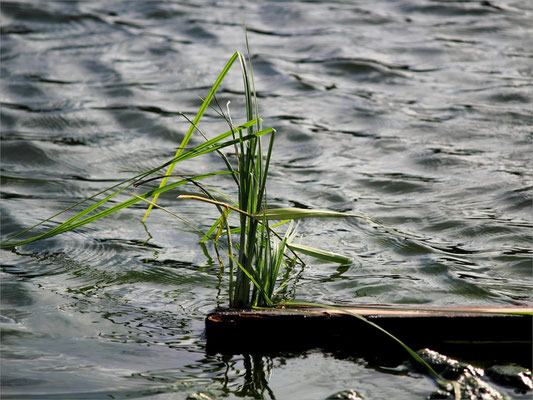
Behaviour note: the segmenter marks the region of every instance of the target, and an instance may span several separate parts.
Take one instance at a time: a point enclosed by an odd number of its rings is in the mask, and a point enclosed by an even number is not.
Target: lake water
[[[271,205],[318,208],[362,214],[380,221],[382,226],[359,220],[309,220],[300,224],[301,242],[350,256],[354,262],[348,267],[310,260],[290,290],[295,299],[315,302],[453,305],[509,305],[532,303],[533,5],[529,0],[460,1],[400,0],[396,1],[1,1],[2,235],[3,239],[127,177],[169,160],[189,126],[178,112],[193,116],[225,63],[236,50],[245,50],[242,20],[246,18],[262,118],[278,131],[269,189]],[[206,355],[203,334],[205,314],[226,303],[225,284],[218,279],[218,267],[212,246],[200,247],[197,236],[179,230],[183,224],[159,210],[152,211],[145,228],[140,222],[146,208],[139,205],[69,233],[1,253],[2,398],[11,399],[93,399],[126,398],[185,399],[190,393],[203,392],[221,398],[322,399],[338,391],[352,388],[368,399],[425,399],[437,387],[429,377],[402,366],[392,369],[369,364],[366,360],[335,357],[318,350],[276,357]],[[216,210],[175,198],[184,191],[171,191],[162,196],[159,203],[207,228]],[[242,121],[242,81],[237,65],[217,98],[223,106],[230,99],[233,119]],[[221,166],[215,156],[185,165],[182,173],[208,172]],[[225,123],[210,110],[201,125],[209,136],[226,130]],[[275,341],[292,332],[275,332]],[[501,389],[516,398],[528,397]]]

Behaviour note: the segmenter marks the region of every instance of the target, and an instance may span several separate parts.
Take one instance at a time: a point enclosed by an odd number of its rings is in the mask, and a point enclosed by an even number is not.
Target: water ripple
[[[352,257],[353,264],[342,266],[308,260],[308,265],[294,272],[297,281],[288,288],[289,294],[308,301],[459,305],[531,303],[532,222],[531,149],[531,6],[527,0],[470,2],[413,0],[362,2],[311,2],[151,1],[39,2],[1,1],[2,237],[9,236],[137,172],[167,162],[190,126],[178,113],[193,116],[223,66],[235,50],[245,50],[241,15],[246,17],[261,115],[265,126],[275,126],[277,133],[268,192],[270,205],[338,210],[369,216],[380,223],[356,219],[325,219],[301,221],[302,242]],[[72,232],[1,253],[2,324],[5,368],[3,395],[13,398],[27,398],[132,397],[162,393],[186,397],[189,389],[211,388],[222,396],[237,392],[246,371],[240,360],[205,356],[204,317],[214,306],[227,304],[227,278],[218,279],[219,268],[212,248],[198,246],[198,237],[180,231],[182,224],[156,209],[144,227],[140,222],[146,207],[139,205]],[[228,100],[234,121],[244,121],[242,78],[237,69],[229,74],[217,97],[223,108]],[[206,227],[217,212],[193,203],[177,204],[175,191],[161,197],[160,203]],[[390,383],[351,374],[345,378],[371,397],[399,397]],[[324,359],[314,364],[301,359],[302,396],[307,396],[317,376],[323,376]],[[212,171],[222,167],[216,156],[182,166],[181,172]],[[209,109],[200,126],[211,137],[228,127]],[[277,364],[270,378],[276,397],[292,398],[279,373],[285,368]],[[50,228],[67,217],[61,215],[38,229]],[[414,385],[398,375],[398,388]],[[224,191],[226,180],[210,182]],[[190,144],[204,140],[195,134]]]

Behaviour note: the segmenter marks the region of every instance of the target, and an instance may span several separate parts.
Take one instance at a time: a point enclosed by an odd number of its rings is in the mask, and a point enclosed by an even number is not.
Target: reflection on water
[[[414,0],[362,2],[106,1],[1,1],[1,150],[2,238],[21,230],[133,174],[164,163],[172,156],[189,123],[178,113],[193,115],[222,66],[235,50],[244,48],[242,17],[247,19],[262,118],[278,131],[269,192],[271,205],[322,208],[368,215],[382,224],[356,220],[308,220],[299,225],[305,243],[353,257],[353,264],[342,268],[317,261],[294,273],[298,280],[286,292],[300,299],[319,302],[436,304],[520,304],[532,301],[532,165],[531,161],[532,87],[531,3],[525,0],[471,1],[430,1]],[[336,359],[318,351],[270,358],[206,356],[202,334],[205,314],[226,302],[226,280],[218,278],[219,268],[211,245],[200,247],[196,236],[178,230],[185,227],[156,209],[145,227],[139,222],[145,211],[140,205],[71,233],[1,253],[2,397],[55,399],[127,397],[186,398],[189,393],[206,392],[216,397],[323,398],[349,388],[368,398],[426,398],[434,389],[433,381],[418,374],[370,366],[363,360]],[[217,212],[192,202],[177,203],[177,191],[160,197],[160,204],[205,228]],[[233,120],[242,121],[242,80],[237,72],[230,75],[219,95],[220,105],[230,100]],[[216,157],[183,165],[184,174],[222,169]],[[208,110],[201,127],[210,136],[225,130],[225,123]],[[217,189],[229,187],[222,180],[209,182]],[[273,332],[276,341],[291,332]],[[503,388],[513,397],[527,396]],[[61,221],[55,217],[45,228]]]
[[[268,382],[274,366],[271,359],[256,355],[243,355],[242,364],[243,362],[244,370],[243,383],[234,391],[234,395],[241,397],[272,399],[276,398],[271,388],[269,387]],[[231,392],[231,389],[227,386],[228,380],[226,380],[222,390],[224,391]],[[227,363],[229,369],[235,366],[230,367],[230,359]]]

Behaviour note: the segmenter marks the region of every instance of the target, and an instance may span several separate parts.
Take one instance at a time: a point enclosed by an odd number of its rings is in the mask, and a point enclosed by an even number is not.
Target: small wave
[[[476,4],[471,3],[473,2],[467,2],[464,4],[459,4],[456,2],[445,3],[444,1],[437,4],[428,4],[418,5],[415,3],[404,3],[400,8],[407,14],[419,13],[424,14],[433,14],[437,16],[483,16],[500,12],[503,9],[487,1],[483,1]]]
[[[360,58],[349,58],[337,57],[339,58],[317,59],[305,59],[293,60],[297,64],[317,64],[325,68],[330,75],[355,76],[360,80],[372,82],[386,81],[390,83],[393,79],[402,78],[408,78],[410,68],[406,65],[397,65],[385,63],[377,60]]]
[[[76,3],[63,3],[63,5],[51,2],[38,3],[34,4],[24,2],[2,1],[2,14],[9,18],[31,24],[33,32],[35,27],[39,27],[38,31],[55,31],[66,28],[71,31],[78,29],[77,25],[83,25],[93,23],[101,24],[105,23],[99,15],[90,13],[81,13],[76,7]]]
[[[498,196],[498,200],[507,204],[509,210],[516,211],[522,210],[527,211],[531,211],[531,206],[533,203],[533,186],[528,186],[518,189],[508,190],[502,193]]]
[[[50,156],[49,152],[44,149],[41,144],[24,141],[13,140],[11,141],[4,141],[1,146],[2,158],[2,162],[5,166],[6,164],[14,166],[38,166],[53,165],[55,162],[54,158]]]
[[[416,178],[412,176],[407,179],[401,174],[387,178],[383,176],[371,174],[366,174],[369,175],[367,179],[360,179],[359,182],[363,185],[373,190],[377,190],[381,192],[392,194],[397,194],[420,193],[429,192],[433,190],[431,187],[425,184],[431,181]]]

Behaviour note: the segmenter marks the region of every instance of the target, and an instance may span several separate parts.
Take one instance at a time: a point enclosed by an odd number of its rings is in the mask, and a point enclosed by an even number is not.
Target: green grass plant
[[[220,217],[206,233],[202,232],[189,221],[183,221],[202,236],[201,243],[213,238],[221,269],[229,265],[229,303],[231,307],[242,308],[257,306],[273,305],[278,278],[282,269],[301,259],[297,252],[332,262],[349,263],[349,258],[322,250],[293,243],[294,229],[292,224],[282,236],[270,224],[270,220],[282,220],[275,227],[285,224],[288,220],[312,217],[344,217],[349,215],[330,211],[289,209],[269,209],[267,202],[267,179],[276,132],[271,128],[263,129],[259,115],[252,67],[241,52],[235,52],[221,71],[193,119],[184,116],[191,124],[173,158],[166,163],[122,181],[76,204],[1,242],[0,248],[12,248],[64,233],[96,221],[140,202],[145,202],[149,205],[142,222],[146,220],[152,207],[158,207],[175,217],[184,220],[181,216],[157,205],[158,196],[162,193],[187,185],[194,185],[204,196],[188,196],[189,199],[208,201],[218,208]],[[199,126],[201,119],[214,100],[218,104],[215,95],[232,67],[238,59],[241,68],[244,88],[246,122],[239,125],[234,125],[228,109],[227,115],[215,109],[228,122],[229,130],[210,139],[202,131]],[[226,170],[186,177],[172,173],[176,164],[214,152],[220,155],[226,166]],[[237,199],[232,201],[231,196],[212,189],[205,181],[230,175],[236,186]],[[22,238],[21,236],[81,205],[86,207],[58,225],[39,234]],[[159,187],[140,194],[133,194],[132,189],[155,179],[162,179]],[[203,136],[204,143],[188,148],[191,137],[196,132]],[[227,148],[235,149],[237,162],[232,164],[222,151]],[[220,255],[219,246],[221,236],[226,238],[226,263]],[[238,227],[230,227],[229,219],[237,215]],[[129,196],[118,203],[119,196]],[[169,179],[178,177],[177,181],[169,183]],[[222,197],[228,202],[220,202]],[[282,282],[280,288],[287,283]],[[269,139],[263,143],[265,137]]]

